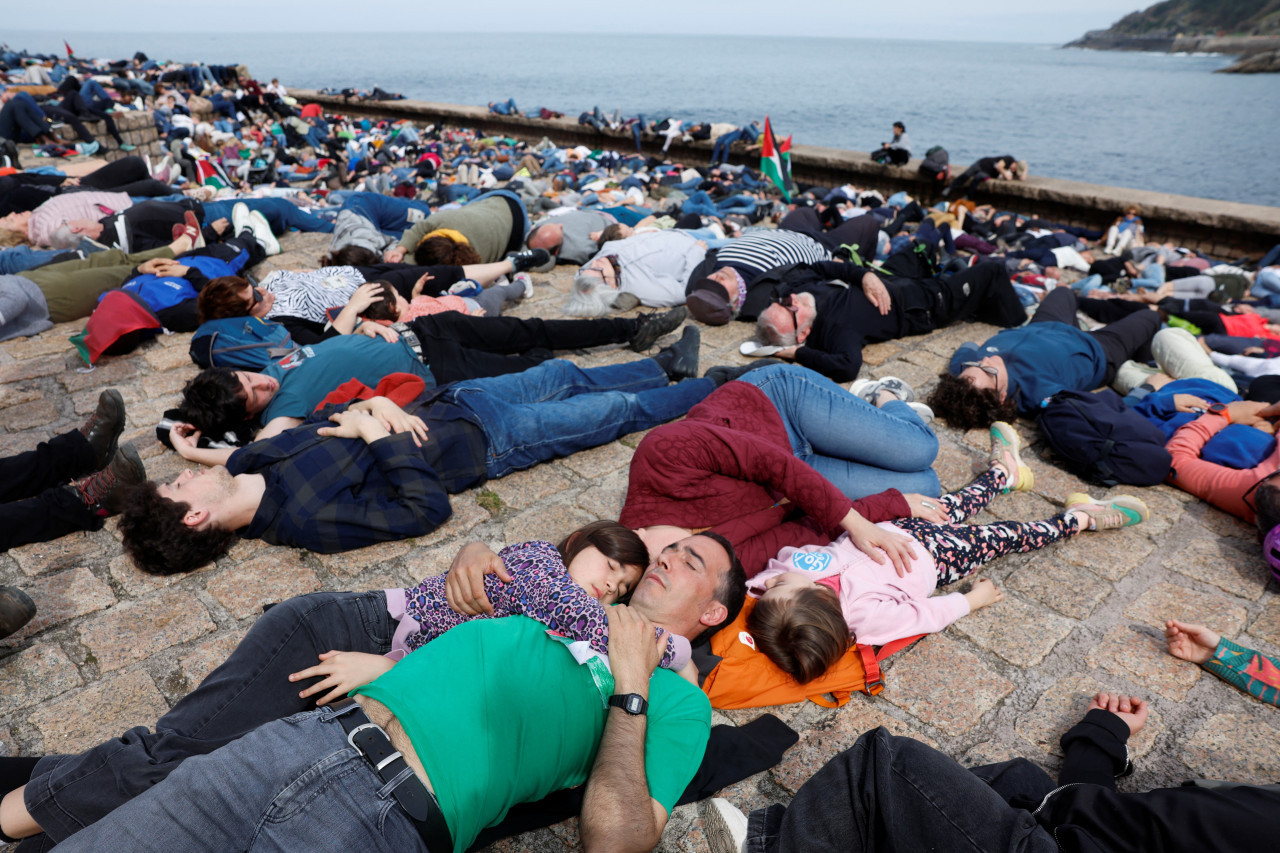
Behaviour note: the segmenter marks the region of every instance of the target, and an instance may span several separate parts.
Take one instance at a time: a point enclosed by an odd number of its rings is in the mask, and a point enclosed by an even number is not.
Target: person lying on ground
[[[371,334],[340,335],[297,350],[258,373],[220,368],[205,369],[185,386],[178,417],[209,436],[242,429],[246,421],[260,420],[264,426],[258,438],[266,438],[300,424],[332,390],[352,378],[374,388],[384,376],[398,372],[416,375],[429,385],[516,373],[549,360],[552,348],[575,349],[626,342],[636,351],[646,350],[664,335],[680,326],[686,315],[682,308],[661,314],[642,317],[592,320],[547,320],[504,317],[470,317],[452,312],[421,317],[394,330],[372,323]],[[696,375],[688,369],[687,343],[678,357],[663,356],[676,377]],[[692,363],[696,371],[696,342]]]
[[[610,310],[625,310],[641,305],[652,307],[668,307],[683,304],[685,300],[685,286],[692,272],[705,258],[708,244],[687,232],[677,228],[639,233],[625,238],[604,243],[597,254],[575,274],[570,298],[565,307],[565,314],[572,316],[599,316]]]
[[[955,192],[963,196],[985,181],[998,179],[1009,180],[1024,180],[1028,172],[1026,161],[1019,161],[1011,155],[984,157],[976,161],[942,190],[943,198]]]
[[[617,222],[612,215],[597,210],[579,209],[544,218],[531,228],[526,243],[529,249],[541,248],[548,251],[558,264],[584,265],[598,250],[597,240],[590,236]]]
[[[535,801],[556,790],[587,782],[580,829],[585,847],[594,849],[607,837],[612,848],[628,851],[650,850],[658,841],[669,813],[697,769],[710,729],[710,705],[699,689],[669,671],[652,672],[661,655],[651,620],[622,604],[609,610],[611,684],[603,689],[592,679],[597,667],[582,667],[542,624],[525,617],[480,621],[459,627],[413,653],[378,680],[333,706],[265,725],[180,770],[98,822],[62,842],[68,851],[114,849],[166,851],[197,845],[240,850],[260,843],[291,852],[330,847],[399,850],[464,850],[516,802]],[[731,556],[717,541],[697,536],[672,557],[683,564],[655,575],[656,623],[676,633],[698,633],[704,611],[728,612],[717,600],[718,589],[731,574]],[[278,797],[308,780],[319,786],[289,821],[267,820]],[[495,724],[499,694],[504,712]],[[237,778],[230,787],[214,779]],[[437,737],[446,725],[451,737]]]
[[[1268,704],[1280,705],[1280,660],[1231,641],[1204,626],[1170,619],[1166,621],[1165,634],[1169,655],[1197,664],[1235,687]]]
[[[671,348],[652,359],[584,370],[567,361],[553,360],[521,373],[426,388],[420,376],[394,375],[380,388],[394,387],[409,411],[380,395],[348,404],[327,404],[297,426],[233,451],[197,447],[201,431],[183,423],[170,432],[175,450],[185,459],[213,467],[196,474],[188,469],[170,484],[149,483],[133,492],[120,524],[126,550],[143,569],[157,574],[191,570],[221,556],[236,536],[331,553],[427,533],[450,518],[449,495],[518,470],[660,424],[683,414],[715,387],[711,379],[692,379],[671,385],[667,369],[680,352]],[[357,385],[355,390],[368,397],[373,390]],[[327,472],[322,482],[316,481],[316,471]]]
[[[326,592],[297,596],[267,609],[227,659],[158,721],[153,732],[140,727],[79,754],[28,759],[30,782],[23,788],[8,779],[15,792],[0,809],[6,829],[27,822],[47,830],[56,842],[96,821],[165,778],[188,757],[206,754],[266,723],[322,707],[375,680],[409,654],[471,619],[526,615],[605,655],[608,649],[607,605],[629,600],[651,561],[648,549],[635,534],[615,522],[597,520],[568,535],[558,547],[544,541],[511,545],[484,561],[497,575],[487,581],[495,606],[489,611],[466,616],[450,608],[445,591],[459,565],[468,565],[476,543],[462,547],[448,573],[432,576],[409,588],[363,592]],[[688,665],[689,639],[666,631],[662,667],[678,671]],[[726,594],[725,606],[736,615],[742,596]],[[106,773],[115,781],[109,786],[100,783]],[[716,613],[705,615],[710,625]]]
[[[397,244],[384,254],[384,260],[397,263],[410,254],[418,265],[488,263],[496,262],[521,249],[529,228],[528,214],[518,196],[507,190],[496,190],[478,197],[459,209],[437,211],[408,229]],[[549,256],[540,263],[550,263]]]
[[[948,372],[940,375],[938,385],[925,402],[956,429],[986,428],[997,420],[1010,420],[1018,413],[1034,414],[1046,399],[1061,390],[1091,390],[1112,381],[1120,365],[1132,358],[1145,362],[1151,340],[1162,324],[1156,311],[1137,311],[1093,332],[1083,332],[1076,326],[1077,296],[1068,288],[1056,288],[1046,296],[1027,326],[1002,331],[983,344],[965,343],[952,357]]]
[[[725,800],[714,801],[705,820],[713,853],[731,853],[747,836],[761,840],[760,853],[788,851],[879,853],[894,850],[948,849],[959,834],[968,840],[969,849],[1125,853],[1157,849],[1171,853],[1195,853],[1208,849],[1234,853],[1264,848],[1280,829],[1280,792],[1274,784],[1197,783],[1128,794],[1117,791],[1115,779],[1133,772],[1126,741],[1142,731],[1149,717],[1149,705],[1139,698],[1100,692],[1092,698],[1083,720],[1061,736],[1064,761],[1057,781],[1025,758],[971,768],[911,738],[893,736],[882,727],[866,733],[808,780],[787,808],[777,805],[752,812],[749,821]]]
[[[945,278],[912,279],[873,272],[870,268],[837,261],[800,264],[765,273],[756,283],[761,292],[765,281],[773,280],[772,301],[758,314],[755,339],[758,345],[781,348],[769,354],[806,366],[838,382],[854,380],[861,369],[863,345],[926,333],[956,322],[978,321],[1006,327],[1020,325],[1027,317],[1002,265],[982,263]]]
[[[740,553],[750,575],[758,573],[783,546],[823,545],[847,531],[857,546],[868,552],[884,550],[897,565],[906,565],[901,540],[874,526],[878,522],[919,514],[925,495],[937,496],[941,490],[931,466],[939,450],[936,435],[901,398],[909,394],[906,382],[883,380],[874,405],[798,364],[774,364],[728,370],[725,382],[682,421],[655,429],[640,442],[631,464],[627,493],[620,519],[632,529],[660,525],[713,530],[726,536]]]
[[[1229,425],[1238,424],[1255,427],[1269,434],[1275,434],[1273,419],[1280,415],[1280,406],[1262,402],[1241,401],[1225,404],[1212,404],[1201,416],[1179,428],[1165,444],[1171,455],[1173,468],[1167,482],[1249,523],[1256,523],[1263,536],[1280,522],[1280,485],[1275,475],[1280,466],[1280,447],[1276,448],[1256,465],[1243,469],[1226,466],[1203,458],[1204,449],[1212,439]]]
[[[845,654],[851,642],[877,646],[923,633],[937,632],[976,609],[1000,601],[1004,596],[988,578],[979,579],[969,591],[931,597],[935,589],[964,579],[986,563],[1003,555],[1038,550],[1087,530],[1115,529],[1140,523],[1149,516],[1143,501],[1127,494],[1096,500],[1082,493],[1068,496],[1064,513],[1043,521],[969,525],[961,523],[984,509],[997,494],[1030,489],[1034,478],[1019,456],[1021,441],[1010,424],[998,423],[991,428],[992,448],[989,471],[965,488],[924,503],[925,510],[937,509],[941,514],[880,523],[882,530],[909,536],[915,556],[904,574],[890,564],[877,564],[855,546],[846,532],[828,546],[785,547],[764,571],[749,580],[748,591],[759,600],[745,622],[758,650],[802,684],[820,677]]]

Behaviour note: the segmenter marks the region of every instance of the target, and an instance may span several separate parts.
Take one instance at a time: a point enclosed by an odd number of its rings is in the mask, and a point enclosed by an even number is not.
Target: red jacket
[[[911,516],[910,507],[899,491],[891,490],[853,502],[792,452],[781,417],[767,397],[752,384],[730,381],[692,408],[684,421],[658,426],[642,440],[631,462],[628,490],[620,521],[630,527],[667,524],[696,529],[708,528],[725,536],[735,547],[749,577],[760,572],[782,547],[829,543],[841,532],[840,522],[851,507],[873,522]]]

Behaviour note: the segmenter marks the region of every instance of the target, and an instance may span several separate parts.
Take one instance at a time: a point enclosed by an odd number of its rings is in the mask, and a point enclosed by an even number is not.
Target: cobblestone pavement
[[[1153,511],[1149,523],[1117,532],[1089,534],[1036,555],[1006,557],[982,571],[1006,592],[1005,600],[898,654],[887,663],[887,689],[877,699],[860,695],[835,711],[811,703],[770,709],[802,734],[780,765],[728,789],[723,795],[745,810],[788,798],[821,764],[875,725],[919,738],[970,765],[1024,755],[1054,772],[1060,759],[1056,740],[1100,688],[1149,696],[1153,710],[1149,726],[1133,746],[1138,770],[1121,788],[1135,791],[1199,776],[1242,780],[1280,777],[1280,714],[1196,668],[1164,654],[1160,625],[1168,616],[1198,621],[1269,652],[1280,652],[1280,604],[1248,526],[1164,485],[1140,492]],[[617,516],[624,493],[628,461],[641,435],[533,468],[455,497],[453,519],[432,535],[329,556],[242,541],[214,566],[188,575],[160,579],[139,573],[121,553],[114,526],[0,554],[0,583],[22,586],[38,602],[40,613],[24,630],[0,643],[0,748],[6,755],[75,751],[135,725],[152,723],[233,648],[265,604],[309,591],[395,587],[444,570],[458,545],[477,538],[496,547],[537,537],[553,538],[588,520]],[[153,478],[171,478],[185,466],[156,441],[152,427],[196,369],[187,356],[188,335],[168,335],[86,373],[67,341],[83,324],[63,324],[39,336],[0,344],[0,454],[12,454],[81,424],[104,387],[119,387],[130,412],[125,437],[136,443]],[[985,339],[994,329],[970,325],[867,348],[864,375],[897,375],[926,390],[956,344]],[[1054,514],[1067,494],[1087,487],[1042,457],[1037,443],[1028,460],[1035,473],[1035,491],[997,498],[988,515],[1029,521]],[[947,490],[964,485],[985,458],[986,433],[962,433],[939,424],[941,451],[936,467]],[[736,347],[749,333],[744,324],[702,329],[702,366],[742,363]],[[660,850],[705,851],[700,805],[677,808]],[[496,844],[494,850],[560,851],[577,847],[576,820]],[[571,276],[562,271],[538,279],[535,297],[510,312],[518,316],[558,316]],[[327,238],[293,233],[267,268],[313,267]],[[587,366],[634,359],[624,347],[572,354]],[[717,723],[744,724],[762,711],[715,713]]]

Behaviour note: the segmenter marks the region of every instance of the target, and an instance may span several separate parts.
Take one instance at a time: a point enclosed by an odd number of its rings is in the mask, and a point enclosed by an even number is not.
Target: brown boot
[[[26,593],[16,587],[0,586],[0,638],[6,637],[18,631],[33,618],[37,610],[36,605]]]
[[[87,507],[101,517],[112,515],[116,510],[113,500],[117,497],[121,487],[143,483],[146,479],[145,467],[132,444],[128,443],[120,447],[108,466],[84,479],[68,486],[77,492]]]
[[[100,394],[96,410],[79,430],[94,448],[95,462],[93,470],[100,470],[115,456],[118,439],[125,427],[125,409],[122,397],[116,389],[107,389]]]

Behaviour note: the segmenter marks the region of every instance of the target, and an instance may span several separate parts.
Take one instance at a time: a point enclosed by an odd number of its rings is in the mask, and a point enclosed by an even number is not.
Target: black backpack
[[[940,146],[935,146],[928,149],[918,171],[922,177],[934,182],[945,182],[950,176],[949,155],[946,149]]]
[[[1052,448],[1064,459],[1069,470],[1087,481],[1105,486],[1126,485],[1151,486],[1163,482],[1171,470],[1172,459],[1165,447],[1165,436],[1159,428],[1125,405],[1122,398],[1109,388],[1096,393],[1072,391],[1061,391],[1053,396],[1039,412],[1039,426]]]

